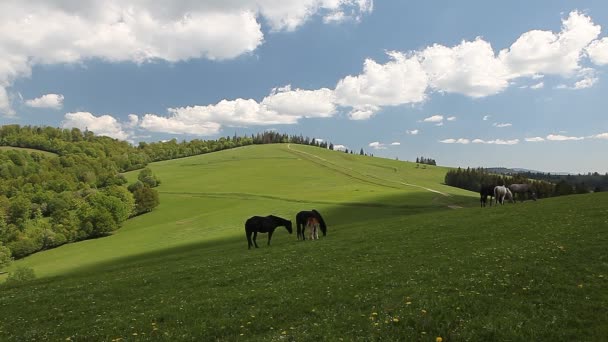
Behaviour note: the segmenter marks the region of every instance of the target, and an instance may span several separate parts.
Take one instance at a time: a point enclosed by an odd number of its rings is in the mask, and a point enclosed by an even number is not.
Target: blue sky
[[[0,3],[0,124],[43,125],[86,128],[100,134],[134,142],[202,138],[250,134],[270,129],[328,140],[338,145],[384,157],[413,160],[418,156],[430,157],[447,166],[521,167],[545,171],[608,172],[608,117],[606,110],[608,103],[608,4],[604,1],[512,1],[499,4],[485,1],[463,1],[446,5],[445,1],[295,0],[171,1],[119,0],[7,0]]]

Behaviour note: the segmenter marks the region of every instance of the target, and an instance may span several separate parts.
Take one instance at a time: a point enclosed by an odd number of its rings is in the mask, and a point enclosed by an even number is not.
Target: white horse
[[[504,200],[506,199],[512,203],[514,203],[513,198],[512,192],[507,187],[503,186],[496,186],[494,189],[494,195],[496,202],[496,204],[500,203],[501,205],[504,204]]]

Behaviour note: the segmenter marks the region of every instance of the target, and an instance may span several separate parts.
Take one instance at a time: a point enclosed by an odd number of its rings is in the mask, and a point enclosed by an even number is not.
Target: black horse
[[[271,238],[273,233],[276,228],[280,226],[284,226],[291,235],[292,231],[292,222],[288,220],[272,215],[264,217],[258,216],[254,216],[250,218],[246,221],[245,226],[246,235],[248,242],[248,248],[250,249],[254,244],[257,249],[259,247],[256,242],[257,234],[260,233],[268,233],[268,245],[270,245]]]
[[[492,200],[493,202],[495,184],[491,184],[489,185],[482,185],[480,189],[480,199],[481,207],[485,207],[487,202],[487,198],[489,195],[490,199],[490,206],[492,206]]]
[[[319,222],[321,231],[325,237],[327,232],[327,227],[324,220],[320,214],[317,210],[314,209],[310,211],[301,211],[296,215],[297,235],[298,241],[300,238],[305,241],[305,236],[304,232],[306,227],[307,221],[309,217],[315,217]]]

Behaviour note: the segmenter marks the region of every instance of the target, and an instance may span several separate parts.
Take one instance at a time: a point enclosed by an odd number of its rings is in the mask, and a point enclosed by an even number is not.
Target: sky
[[[222,136],[247,135],[270,130],[330,141],[338,148],[367,152],[376,156],[414,161],[419,156],[435,159],[439,165],[458,167],[518,167],[549,172],[608,173],[608,1],[583,1],[554,0],[493,2],[483,1],[263,0],[1,0],[0,5],[0,124],[41,125],[84,129],[136,144],[141,141],[215,139]]]

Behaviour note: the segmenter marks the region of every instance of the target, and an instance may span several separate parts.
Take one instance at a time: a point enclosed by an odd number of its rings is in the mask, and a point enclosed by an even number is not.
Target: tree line
[[[433,165],[435,166],[437,165],[435,160],[430,158],[421,157],[417,157],[416,159],[416,163],[419,164]]]
[[[534,186],[538,198],[543,198],[561,195],[560,190],[555,184],[542,180],[531,180],[524,175],[520,174],[508,175],[510,176],[490,173],[483,168],[470,168],[464,169],[460,168],[450,170],[446,173],[444,181],[446,185],[452,186],[476,192],[480,191],[482,185],[503,185],[507,186],[514,184],[528,183]]]

